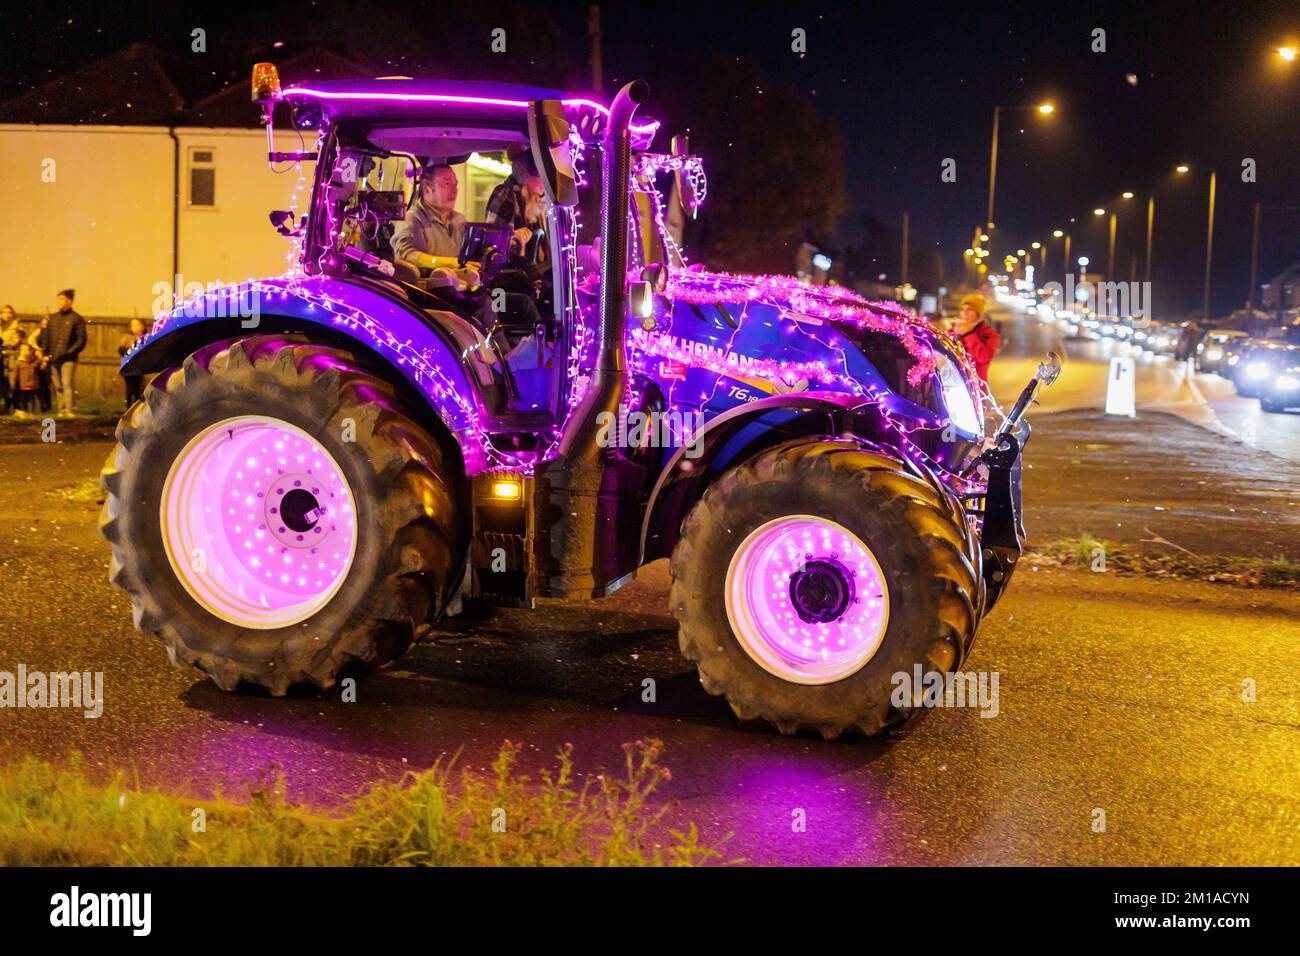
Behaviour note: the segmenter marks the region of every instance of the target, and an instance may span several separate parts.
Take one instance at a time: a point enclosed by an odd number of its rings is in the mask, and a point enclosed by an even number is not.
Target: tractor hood
[[[966,435],[981,437],[983,388],[958,341],[895,303],[869,300],[840,286],[815,286],[792,277],[723,274],[692,269],[673,272],[663,297],[671,304],[659,311],[651,330],[645,322],[633,336],[633,345],[651,360],[649,371],[676,371],[689,389],[697,382],[714,395],[706,373],[717,373],[755,387],[743,400],[791,391],[832,391],[854,394],[885,403],[889,412],[934,427],[951,420]]]

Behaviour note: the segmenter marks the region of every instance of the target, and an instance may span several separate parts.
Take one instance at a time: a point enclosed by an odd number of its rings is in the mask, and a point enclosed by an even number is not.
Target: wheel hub
[[[793,573],[790,582],[790,599],[795,611],[803,622],[822,624],[830,623],[842,617],[855,598],[853,575],[834,555],[830,559],[811,559],[803,568]]]
[[[160,513],[164,544],[177,578],[193,598],[218,618],[250,628],[276,628],[303,621],[324,607],[343,584],[355,554],[355,501],[339,464],[311,435],[285,421],[262,416],[239,416],[210,425],[192,439],[173,462],[164,485]]]
[[[748,534],[732,556],[725,582],[726,609],[731,630],[744,652],[763,669],[788,682],[810,685],[827,684],[850,677],[870,661],[883,641],[889,618],[889,600],[883,572],[873,553],[857,535],[833,520],[811,515],[790,515],[773,519]]]

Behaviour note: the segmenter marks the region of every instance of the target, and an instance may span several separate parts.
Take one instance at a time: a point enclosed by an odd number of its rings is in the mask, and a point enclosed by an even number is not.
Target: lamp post
[[[1217,172],[1213,167],[1210,171],[1208,202],[1205,263],[1203,295],[1203,318],[1208,323],[1210,316],[1210,296],[1212,251],[1215,209],[1217,180]],[[1181,164],[1176,167],[1176,173],[1185,174],[1189,172],[1191,167],[1186,164]]]
[[[986,224],[991,229],[994,225],[994,206],[1000,119],[1001,112],[1008,111],[1034,110],[1043,115],[1048,115],[1054,112],[1055,106],[1047,101],[1036,106],[1027,106],[1006,108],[999,106],[995,108],[994,113],[991,142],[989,184],[988,194]]]
[[[1217,175],[1215,170],[1211,170],[1209,186],[1206,247],[1203,307],[1204,319],[1208,325],[1210,318],[1211,267],[1214,224]]]
[[[1253,317],[1254,297],[1257,283],[1258,253],[1261,218],[1262,211],[1293,211],[1300,210],[1300,206],[1275,205],[1265,206],[1256,201],[1254,208],[1251,255],[1250,280],[1246,305],[1248,317]]]
[[[1145,267],[1145,282],[1149,288],[1151,280],[1151,264],[1154,220],[1155,214],[1155,202],[1154,193],[1148,198]]]

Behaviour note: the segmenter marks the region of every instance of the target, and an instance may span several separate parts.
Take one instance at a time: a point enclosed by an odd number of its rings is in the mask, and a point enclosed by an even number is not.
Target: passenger
[[[542,181],[527,147],[516,147],[508,152],[512,161],[512,174],[491,193],[486,210],[487,220],[497,226],[508,226],[513,229],[512,244],[515,252],[522,253],[536,231],[545,229],[545,195]],[[543,246],[538,252],[543,256],[545,251]]]
[[[402,222],[394,230],[392,245],[395,258],[404,260],[420,268],[431,269],[447,263],[435,263],[432,257],[455,258],[460,254],[466,218],[454,208],[458,192],[458,183],[454,170],[446,164],[434,164],[423,168],[418,181],[419,199]]]

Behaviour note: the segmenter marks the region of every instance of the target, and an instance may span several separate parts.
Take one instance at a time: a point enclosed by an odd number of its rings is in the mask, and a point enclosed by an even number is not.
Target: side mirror
[[[539,100],[529,103],[528,116],[529,136],[534,162],[542,180],[547,197],[554,205],[573,206],[578,202],[575,170],[569,143],[570,125],[560,100]]]
[[[269,218],[271,223],[281,235],[288,237],[295,237],[301,235],[305,227],[307,217],[304,213],[297,224],[293,223],[292,211],[287,210],[274,210],[269,213]]]

